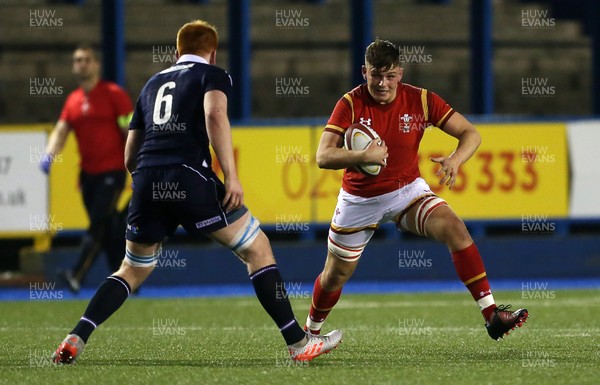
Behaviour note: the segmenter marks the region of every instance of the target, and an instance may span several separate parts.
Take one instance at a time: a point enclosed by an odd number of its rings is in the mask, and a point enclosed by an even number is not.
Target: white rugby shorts
[[[425,196],[435,195],[425,181],[421,178],[417,178],[412,182],[392,192],[368,198],[351,195],[341,188],[329,231],[329,236],[331,240],[340,245],[352,248],[364,247],[368,242],[377,228],[382,224],[391,221],[395,222],[400,214],[416,201]]]

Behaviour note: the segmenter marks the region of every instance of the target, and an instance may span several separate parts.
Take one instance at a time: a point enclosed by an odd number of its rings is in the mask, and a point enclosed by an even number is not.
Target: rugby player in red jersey
[[[418,150],[425,128],[434,125],[458,140],[458,146],[449,156],[430,159],[440,165],[439,171],[440,183],[452,188],[460,166],[474,154],[481,141],[480,135],[471,123],[436,94],[427,90],[402,83],[403,72],[397,48],[389,41],[377,39],[367,47],[362,72],[366,82],[347,93],[338,101],[321,137],[316,156],[318,167],[326,169],[345,169],[341,189],[329,232],[327,257],[323,271],[315,281],[311,305],[305,329],[314,334],[318,334],[327,316],[339,299],[344,285],[353,273],[364,249],[376,229],[383,223],[392,221],[401,229],[442,242],[448,247],[457,273],[479,306],[489,335],[496,340],[527,321],[528,313],[526,309],[508,310],[510,306],[496,306],[481,257],[464,223],[444,201],[433,193],[420,175],[418,164]],[[343,148],[345,130],[354,123],[361,123],[376,131],[382,140],[373,142],[364,150],[353,151]],[[362,174],[355,166],[364,163],[378,164],[382,166],[381,172],[375,176]]]
[[[51,134],[40,166],[45,173],[49,173],[52,162],[62,150],[70,131],[74,132],[77,142],[81,160],[79,181],[83,200],[89,220],[89,226],[82,240],[81,250],[78,260],[73,268],[60,273],[71,291],[78,292],[82,281],[102,249],[106,252],[110,271],[115,271],[119,268],[124,245],[123,234],[125,230],[125,220],[119,221],[117,213],[117,203],[125,185],[124,149],[128,126],[133,112],[133,105],[127,93],[116,83],[100,80],[100,63],[92,47],[87,45],[80,45],[74,50],[72,72],[76,77],[80,87],[69,94],[59,118]]]

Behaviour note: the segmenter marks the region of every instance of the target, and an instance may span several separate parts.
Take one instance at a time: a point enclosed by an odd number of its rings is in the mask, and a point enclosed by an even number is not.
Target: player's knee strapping
[[[417,203],[417,207],[415,219],[415,228],[416,232],[420,235],[427,236],[425,226],[428,219],[435,209],[448,203],[445,200],[437,196],[433,195],[434,196],[428,196],[422,199]],[[407,220],[407,216],[405,214],[400,221],[400,225],[404,228],[408,228]]]
[[[253,242],[260,233],[260,222],[254,217],[250,214],[245,221],[243,225],[228,245],[228,246],[236,255],[248,248]]]
[[[343,245],[336,241],[334,241],[329,235],[328,240],[328,250],[337,257],[342,260],[349,262],[357,261],[360,257],[366,245],[365,244],[358,246],[351,246]]]
[[[153,267],[156,265],[157,261],[162,249],[160,246],[153,254],[144,256],[136,255],[127,248],[126,247],[125,260],[129,265],[136,267]]]

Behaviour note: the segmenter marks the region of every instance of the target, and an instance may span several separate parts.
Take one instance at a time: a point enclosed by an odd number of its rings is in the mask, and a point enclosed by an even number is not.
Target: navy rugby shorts
[[[224,186],[211,169],[203,167],[195,168],[185,165],[150,167],[138,169],[132,173],[133,185],[133,192],[129,208],[127,223],[126,239],[138,243],[154,243],[161,242],[165,236],[171,235],[180,224],[191,236],[208,234],[225,227],[234,222],[245,214],[248,210],[245,206],[230,212],[225,212],[221,204],[225,194]]]

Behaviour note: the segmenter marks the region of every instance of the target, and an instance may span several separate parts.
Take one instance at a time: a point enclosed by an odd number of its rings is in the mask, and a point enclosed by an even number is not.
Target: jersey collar
[[[206,64],[209,64],[208,61],[201,57],[196,55],[190,54],[185,54],[180,57],[179,58],[176,63],[177,64],[184,62],[194,62]]]

